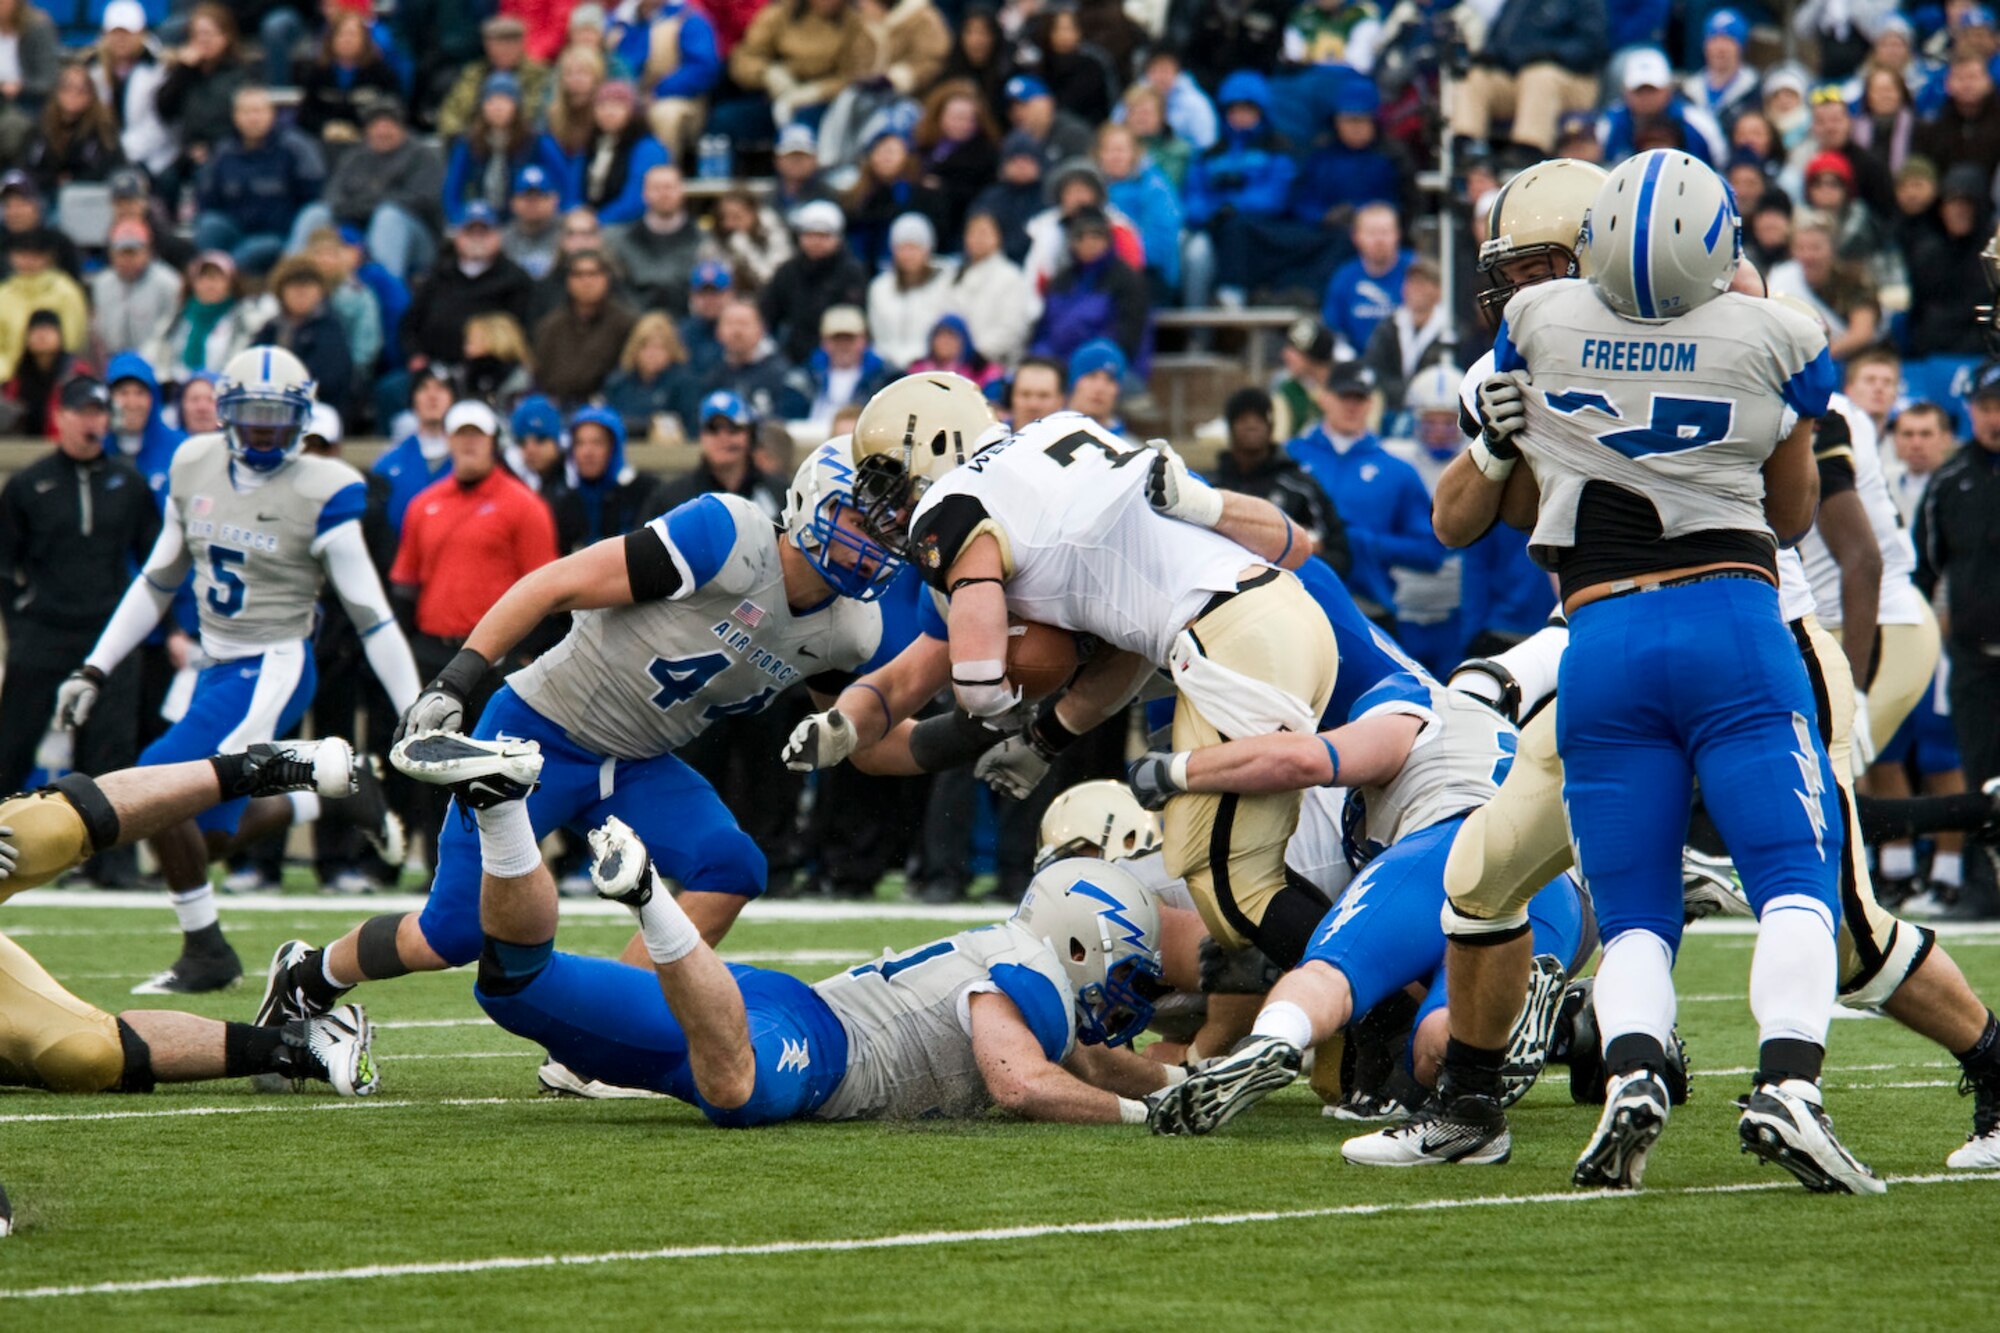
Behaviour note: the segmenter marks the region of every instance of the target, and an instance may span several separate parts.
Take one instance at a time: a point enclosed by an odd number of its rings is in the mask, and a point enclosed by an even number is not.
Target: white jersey
[[[1020,618],[1090,634],[1163,666],[1175,636],[1197,617],[1211,595],[1236,589],[1240,570],[1265,563],[1212,531],[1170,519],[1151,508],[1145,493],[1154,452],[1130,443],[1078,413],[1061,411],[998,441],[930,486],[912,517],[911,551],[922,574],[937,587],[962,550],[981,534],[991,534],[1000,546],[1008,610]]]
[[[1303,792],[1297,826],[1286,848],[1285,866],[1320,890],[1330,902],[1338,898],[1355,874],[1344,847],[1342,819],[1349,790],[1343,787],[1314,787]]]
[[[965,1118],[983,1113],[992,1100],[973,1054],[970,997],[983,992],[1005,993],[1013,1002],[1053,1063],[1066,1058],[1075,1041],[1075,1002],[1066,974],[1047,942],[1012,921],[966,932],[842,972],[813,986],[840,1020],[848,1039],[847,1071],[831,1097],[813,1114],[825,1119],[880,1119]]]
[[[1829,410],[1846,422],[1846,440],[1834,436],[1823,446],[1816,444],[1815,457],[1823,463],[1841,457],[1850,458],[1856,496],[1860,500],[1881,553],[1882,565],[1877,620],[1882,625],[1908,625],[1922,622],[1921,597],[1912,581],[1915,569],[1914,547],[1902,524],[1884,474],[1876,429],[1871,420],[1840,393],[1833,394]],[[1800,551],[1823,621],[1838,625],[1842,612],[1840,567],[1815,526],[1800,543]]]
[[[779,531],[754,503],[733,495],[703,495],[653,520],[640,530],[658,539],[677,576],[671,593],[620,607],[576,612],[568,636],[532,664],[507,678],[521,699],[596,754],[638,760],[665,754],[690,741],[719,717],[757,713],[794,682],[825,672],[850,672],[876,654],[884,624],[877,604],[836,597],[806,614],[790,608],[784,585]]]
[[[1518,749],[1518,729],[1487,705],[1423,675],[1417,677],[1421,696],[1410,692],[1406,681],[1379,686],[1380,702],[1361,699],[1354,718],[1388,714],[1417,716],[1426,722],[1399,773],[1389,783],[1352,789],[1342,829],[1354,829],[1356,849],[1364,860],[1417,832],[1480,807],[1496,795]]]
[[[1528,287],[1510,300],[1494,351],[1497,371],[1529,370],[1526,428],[1517,437],[1541,488],[1535,546],[1561,549],[1575,545],[1578,504],[1589,481],[1608,482],[1650,501],[1666,540],[1715,529],[1772,535],[1764,513],[1762,467],[1780,439],[1780,424],[1788,406],[1807,418],[1821,416],[1837,380],[1823,333],[1809,318],[1779,303],[1727,292],[1685,315],[1657,323],[1625,320],[1602,303],[1586,280],[1561,279]]]
[[[1777,554],[1778,588],[1781,618],[1788,624],[1807,616],[1816,614],[1817,604],[1812,584],[1798,547],[1780,548]]]

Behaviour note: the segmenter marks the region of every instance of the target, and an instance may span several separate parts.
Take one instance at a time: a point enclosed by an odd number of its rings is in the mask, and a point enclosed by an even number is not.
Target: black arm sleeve
[[[1841,413],[1831,411],[1816,420],[1813,430],[1813,453],[1819,476],[1822,499],[1856,488],[1851,426]]]
[[[625,549],[628,577],[635,603],[670,599],[682,587],[682,578],[663,541],[650,527],[643,527],[626,534]]]
[[[1838,494],[1852,491],[1857,487],[1852,455],[1843,453],[1832,456],[1816,456],[1816,464],[1819,478],[1821,502]]]

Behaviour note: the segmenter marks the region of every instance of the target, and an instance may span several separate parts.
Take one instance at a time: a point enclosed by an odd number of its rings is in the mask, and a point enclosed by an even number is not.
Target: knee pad
[[[401,958],[397,942],[403,915],[399,913],[384,913],[371,918],[360,927],[357,937],[357,961],[364,977],[370,980],[385,980],[408,974],[411,970]]]
[[[17,855],[15,869],[0,887],[0,899],[49,882],[94,854],[93,840],[79,808],[58,791],[46,790],[29,795],[15,796],[0,803],[0,827],[10,828]]]
[[[1532,929],[1528,913],[1524,910],[1493,918],[1474,917],[1463,913],[1448,899],[1440,913],[1440,925],[1448,939],[1466,946],[1486,946],[1502,944],[1520,938]]]
[[[768,876],[768,865],[763,852],[750,837],[739,829],[732,828],[715,840],[715,845],[704,850],[700,861],[680,883],[683,889],[689,891],[730,893],[748,898],[761,896],[765,889]]]
[[[92,777],[81,773],[69,773],[51,783],[54,790],[62,794],[81,817],[95,853],[117,846],[121,835],[121,824],[115,809]]]
[[[120,1082],[126,1061],[119,1039],[127,1029],[118,1022],[114,1032],[108,1019],[102,1024],[77,1026],[41,1048],[31,1063],[35,1078],[53,1092],[92,1093],[123,1089]]]
[[[1935,946],[1936,933],[1927,928],[1898,919],[1891,943],[1874,975],[1851,990],[1841,990],[1839,998],[1845,1005],[1880,1013],[1888,1001],[1917,969]]]
[[[487,935],[479,959],[477,984],[480,991],[493,997],[517,994],[533,982],[547,965],[554,952],[553,940],[527,945],[506,942]]]
[[[117,1092],[133,1094],[149,1094],[155,1089],[156,1081],[151,1062],[150,1047],[127,1022],[120,1018],[117,1022],[121,1067]]]

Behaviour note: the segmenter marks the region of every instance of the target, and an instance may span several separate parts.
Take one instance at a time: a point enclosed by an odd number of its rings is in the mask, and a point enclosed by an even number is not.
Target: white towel
[[[1317,720],[1309,705],[1278,686],[1251,677],[1203,656],[1191,631],[1183,630],[1174,640],[1168,659],[1171,677],[1177,689],[1191,701],[1203,717],[1226,738],[1237,739],[1283,731],[1305,734],[1315,733]]]

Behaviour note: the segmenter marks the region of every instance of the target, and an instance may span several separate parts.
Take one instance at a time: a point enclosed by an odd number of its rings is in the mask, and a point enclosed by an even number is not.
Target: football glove
[[[10,877],[18,862],[19,852],[13,841],[14,831],[9,827],[0,826],[0,882]]]
[[[1153,440],[1156,456],[1152,462],[1147,494],[1149,503],[1156,510],[1170,517],[1212,530],[1222,520],[1224,502],[1221,493],[1190,471],[1181,457],[1166,440]]]
[[[53,725],[56,730],[74,730],[86,723],[105,682],[105,673],[93,666],[86,664],[70,674],[59,687]]]
[[[1128,784],[1141,805],[1148,810],[1158,811],[1163,809],[1171,798],[1186,791],[1185,780],[1187,757],[1186,752],[1175,754],[1155,751],[1148,753],[1128,766]]]
[[[1851,773],[1857,778],[1865,774],[1876,758],[1875,748],[1872,740],[1871,718],[1868,697],[1864,691],[1857,690],[1854,696],[1855,706],[1851,729]]]
[[[803,719],[792,732],[781,752],[781,760],[790,771],[803,773],[837,766],[859,747],[858,733],[851,720],[836,707]]]
[[[1477,392],[1483,437],[1490,452],[1497,458],[1514,459],[1519,457],[1519,447],[1511,438],[1525,426],[1525,401],[1521,384],[1514,375],[1495,374],[1482,381]]]
[[[465,700],[478,686],[491,666],[482,655],[468,648],[462,648],[426,687],[401,717],[393,741],[398,743],[408,737],[438,731],[459,731],[463,727]]]

